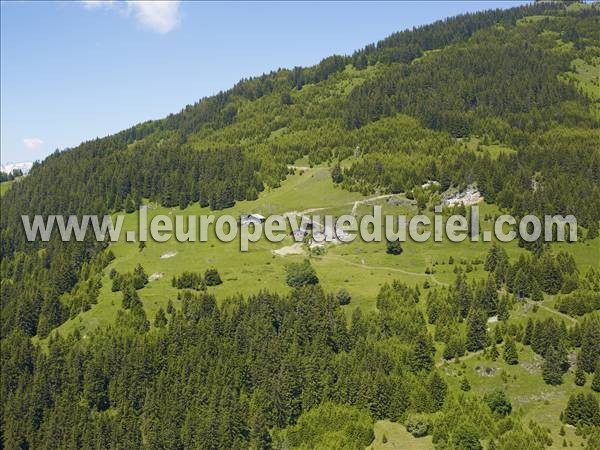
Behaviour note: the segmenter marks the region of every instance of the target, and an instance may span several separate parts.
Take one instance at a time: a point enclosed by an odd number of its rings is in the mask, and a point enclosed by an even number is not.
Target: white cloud
[[[179,9],[180,1],[128,1],[128,6],[133,13],[137,21],[143,26],[153,31],[160,33],[167,33],[178,26],[180,18]]]
[[[36,150],[42,146],[43,146],[44,142],[44,141],[39,138],[23,138],[23,143],[28,150],[32,150],[32,151]]]
[[[113,0],[83,0],[82,2],[84,7],[87,9],[96,9],[104,7],[112,7],[113,3]]]
[[[84,7],[89,10],[106,9],[113,9],[126,16],[133,16],[140,25],[148,30],[163,34],[170,32],[178,26],[180,19],[179,8],[181,1],[135,1],[117,2],[109,0],[105,1],[91,0],[86,0],[82,2]]]

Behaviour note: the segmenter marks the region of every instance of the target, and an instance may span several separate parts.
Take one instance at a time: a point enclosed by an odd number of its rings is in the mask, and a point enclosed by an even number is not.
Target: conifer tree
[[[464,375],[460,383],[460,389],[465,392],[467,392],[471,390],[471,386],[468,380]]]
[[[494,330],[494,340],[496,344],[499,344],[503,342],[504,338],[501,327],[499,326],[497,326]]]
[[[503,353],[503,359],[507,364],[512,365],[518,364],[519,360],[518,359],[518,354],[517,350],[516,345],[512,337],[508,337],[506,340]]]
[[[574,381],[577,386],[584,386],[586,382],[586,377],[585,372],[581,364],[577,363],[577,364],[575,372],[575,377]]]
[[[595,371],[597,362],[600,357],[600,321],[594,318],[583,322],[581,334],[581,345],[580,360],[585,371],[591,373]]]
[[[562,384],[562,363],[561,356],[559,351],[552,346],[548,351],[545,358],[542,368],[542,375],[544,380],[547,384],[556,385]]]
[[[596,368],[593,377],[591,385],[592,390],[596,392],[600,392],[600,361],[598,361],[596,365]]]
[[[495,278],[492,274],[489,274],[486,280],[481,296],[480,301],[480,305],[486,312],[488,316],[496,315],[498,307],[498,295]]]
[[[205,282],[207,286],[214,286],[222,284],[222,281],[219,273],[216,268],[206,269],[204,276],[204,282]]]
[[[158,328],[161,328],[167,325],[167,319],[164,311],[162,307],[157,311],[155,319],[154,324],[154,326]]]
[[[518,298],[523,298],[528,296],[530,292],[530,282],[524,270],[523,269],[519,269],[516,274],[513,283],[513,291]]]
[[[467,350],[472,352],[483,349],[487,344],[487,316],[481,309],[472,309],[469,315],[467,323],[467,337],[466,346]]]
[[[410,355],[410,367],[413,372],[418,372],[423,370],[428,371],[433,367],[434,361],[435,347],[434,347],[430,337],[426,334],[419,335]]]
[[[176,310],[175,309],[173,303],[171,299],[169,299],[167,304],[167,308],[166,310],[167,314],[172,315],[174,314]]]
[[[499,352],[495,342],[491,345],[489,356],[492,361],[496,361],[499,356]]]
[[[439,410],[443,405],[447,394],[448,388],[446,383],[435,370],[430,376],[428,385],[430,394],[432,398],[435,410]]]
[[[535,278],[531,281],[531,299],[534,301],[538,302],[543,301],[543,294],[539,284]]]
[[[587,237],[588,240],[592,240],[598,237],[599,235],[599,231],[598,222],[594,220],[593,220],[589,226],[588,228]]]
[[[509,320],[510,314],[510,307],[508,294],[504,294],[506,295],[502,295],[498,303],[498,319],[505,322]]]
[[[534,330],[534,323],[531,317],[529,317],[527,322],[523,338],[523,344],[528,345],[530,345],[532,341],[532,338]]]

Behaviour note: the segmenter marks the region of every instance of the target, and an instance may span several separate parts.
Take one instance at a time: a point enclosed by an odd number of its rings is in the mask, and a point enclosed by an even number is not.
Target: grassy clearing
[[[577,59],[572,62],[572,66],[573,72],[569,73],[577,82],[578,86],[591,98],[596,100],[600,99],[600,57],[594,57],[591,64],[581,59]]]
[[[373,442],[368,448],[370,450],[396,450],[400,449],[411,450],[428,450],[433,448],[431,436],[427,436],[420,438],[416,438],[406,431],[405,426],[393,422],[387,421],[377,421],[374,426],[375,438]],[[388,442],[383,443],[384,440]]]
[[[121,241],[110,245],[117,258],[105,272],[99,302],[88,311],[61,325],[55,332],[68,333],[77,328],[84,333],[95,328],[112,324],[121,305],[121,293],[112,293],[108,272],[113,267],[119,272],[129,272],[140,262],[148,275],[161,274],[161,278],[148,284],[140,293],[148,318],[152,322],[159,307],[166,307],[169,299],[176,303],[177,290],[171,286],[171,278],[185,271],[204,272],[207,268],[216,267],[225,283],[208,289],[220,300],[240,294],[249,296],[264,288],[285,294],[289,289],[285,282],[285,265],[303,259],[303,255],[275,256],[272,251],[295,243],[289,236],[279,243],[272,243],[264,239],[250,245],[248,252],[241,253],[239,240],[227,243],[219,242],[212,233],[207,242],[179,243],[174,238],[164,243],[149,241],[145,249],[140,253],[137,242],[125,242],[125,231],[137,229],[137,214],[126,214]],[[397,279],[412,285],[422,285],[427,279],[432,286],[449,284],[454,281],[456,268],[471,263],[473,270],[468,277],[481,278],[486,276],[481,263],[492,243],[465,241],[461,243],[428,241],[421,244],[410,240],[402,244],[403,254],[396,256],[385,254],[385,243],[365,242],[358,237],[353,243],[341,245],[329,245],[325,255],[311,258],[324,289],[334,291],[344,287],[352,294],[352,301],[346,309],[349,313],[357,306],[365,310],[374,310],[376,294],[383,284]],[[327,167],[316,167],[289,177],[280,188],[263,192],[258,200],[239,202],[232,208],[214,214],[218,217],[222,214],[237,215],[255,211],[266,216],[270,214],[318,209],[314,214],[349,214],[355,202],[365,198],[333,186]],[[600,239],[590,242],[556,246],[573,252],[581,271],[593,265],[598,266],[596,255],[600,252]],[[196,204],[184,210],[159,208],[149,210],[149,219],[160,214],[170,216],[183,212],[185,224],[189,215],[211,214],[209,210]],[[416,208],[408,206],[392,206],[383,199],[372,203],[382,204],[384,214],[417,214]],[[510,257],[515,258],[524,251],[514,243],[504,245]],[[497,213],[496,206],[481,203],[480,216]],[[362,203],[357,209],[358,216],[372,213],[372,204]],[[481,230],[491,230],[492,222],[484,222]],[[167,252],[177,253],[173,258],[160,259]],[[536,314],[540,316],[553,313],[541,308]],[[527,313],[517,314],[515,320],[526,320]],[[454,259],[454,264],[447,263],[451,255]],[[425,273],[428,268],[433,270],[432,274]]]
[[[10,180],[12,181],[7,181],[0,183],[0,196],[4,195],[5,193],[10,187],[14,181],[15,180]]]
[[[518,344],[519,358],[519,364],[511,366],[506,364],[501,357],[496,361],[487,360],[481,355],[466,359],[458,363],[453,362],[444,366],[442,370],[446,375],[446,379],[452,390],[459,391],[459,384],[463,375],[467,377],[474,393],[482,394],[501,388],[505,390],[513,405],[513,414],[522,414],[524,423],[534,420],[541,425],[550,429],[553,441],[553,448],[561,448],[563,439],[579,447],[583,441],[574,433],[574,428],[566,426],[564,427],[566,434],[563,438],[559,433],[561,425],[559,418],[571,394],[580,391],[589,391],[589,380],[586,387],[579,387],[574,384],[574,375],[572,369],[565,375],[563,384],[558,386],[545,385],[541,378],[541,368],[542,358],[534,354],[530,348]],[[490,369],[490,374],[485,374],[485,369]]]
[[[515,150],[509,147],[499,144],[484,144],[483,139],[476,137],[472,137],[465,139],[460,137],[458,140],[465,143],[469,151],[475,151],[484,153],[487,152],[492,159],[497,159],[499,155],[506,154],[515,153]]]

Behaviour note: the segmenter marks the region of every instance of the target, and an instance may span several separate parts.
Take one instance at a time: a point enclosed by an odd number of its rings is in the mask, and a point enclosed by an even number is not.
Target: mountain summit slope
[[[151,121],[49,156],[3,194],[0,214],[2,382],[2,448],[328,448],[401,447],[422,434],[439,448],[483,448],[547,447],[549,440],[568,439],[594,448],[600,432],[597,389],[600,327],[598,315],[599,270],[593,262],[600,216],[600,176],[598,70],[600,66],[600,9],[595,5],[538,2],[529,6],[464,15],[398,33],[347,56],[332,55],[313,67],[284,69],[247,80],[158,121]],[[334,283],[289,290],[282,282],[245,299],[215,297],[204,278],[235,284],[235,273],[221,279],[211,266],[204,273],[175,273],[159,308],[148,301],[148,276],[138,261],[154,248],[137,247],[118,263],[123,254],[89,236],[81,242],[62,242],[56,232],[48,242],[27,242],[20,215],[83,214],[129,214],[146,202],[166,213],[172,209],[222,211],[288,192],[290,178],[304,195],[320,196],[327,189],[340,208],[360,208],[360,197],[403,194],[425,210],[439,199],[439,191],[422,188],[434,179],[441,192],[476,184],[485,199],[487,215],[575,214],[588,241],[551,248],[539,242],[471,249],[455,261],[436,246],[427,249],[427,268],[364,263],[378,251],[356,246],[345,254],[315,255],[314,266],[324,261],[348,265],[348,273],[337,268]],[[282,280],[284,268],[268,247],[247,269],[254,280]],[[370,308],[355,308],[347,288],[355,281],[349,273],[374,281]],[[105,296],[103,306],[116,314],[111,327],[76,327],[96,312],[99,299],[108,291],[124,301]],[[409,250],[396,257],[420,262]],[[151,274],[157,286],[166,269]],[[62,332],[65,324],[73,324],[71,335]],[[561,419],[579,430],[561,428]]]

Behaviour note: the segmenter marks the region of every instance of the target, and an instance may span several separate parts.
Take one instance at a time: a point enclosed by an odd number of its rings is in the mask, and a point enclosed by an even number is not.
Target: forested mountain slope
[[[93,241],[63,243],[56,233],[48,243],[26,241],[20,215],[132,213],[144,201],[168,208],[197,206],[220,211],[279,187],[298,159],[331,167],[338,188],[367,195],[409,193],[429,180],[439,180],[441,190],[476,183],[488,203],[520,217],[526,214],[574,214],[592,241],[600,219],[600,101],[598,75],[600,56],[600,9],[595,5],[538,2],[530,6],[460,16],[392,35],[349,56],[330,56],[314,67],[283,69],[238,83],[232,89],[204,99],[178,113],[49,156],[3,195],[0,215],[2,380],[2,442],[6,448],[266,448],[270,446],[356,448],[370,444],[374,420],[411,421],[431,430],[438,448],[468,448],[469,438],[507,449],[522,441],[543,449],[548,433],[508,414],[502,394],[486,399],[453,395],[436,369],[435,354],[442,344],[451,358],[487,348],[486,319],[515,304],[513,293],[522,292],[529,297],[568,295],[559,304],[562,313],[586,318],[567,330],[565,321],[536,321],[528,339],[524,324],[505,321],[493,340],[510,348],[517,342],[542,359],[555,376],[569,352],[584,354],[581,372],[598,372],[600,324],[593,311],[600,309],[598,271],[580,271],[569,254],[554,253],[540,243],[530,245],[531,254],[512,261],[498,249],[490,253],[485,282],[464,278],[459,272],[454,285],[425,294],[414,284],[395,283],[382,287],[376,300],[377,312],[364,316],[358,308],[350,320],[329,291],[341,286],[307,287],[282,295],[264,291],[247,300],[214,298],[211,294],[183,292],[168,316],[168,326],[153,326],[132,307],[113,326],[84,337],[77,333],[32,344],[97,301],[104,271],[115,257],[106,244]],[[600,423],[597,394],[587,393],[563,415],[567,424],[580,425],[592,446]],[[471,141],[513,149],[496,155],[473,148]],[[334,431],[348,419],[357,423],[356,430]],[[467,342],[451,339],[459,329]]]

